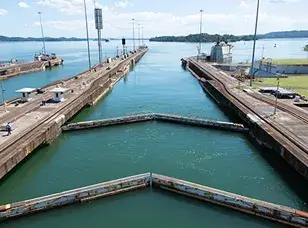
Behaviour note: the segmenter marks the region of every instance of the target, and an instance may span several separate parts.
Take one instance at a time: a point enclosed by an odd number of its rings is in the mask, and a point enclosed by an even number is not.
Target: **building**
[[[55,88],[49,91],[53,93],[53,101],[56,102],[61,102],[65,100],[65,93],[70,89],[66,88],[62,88],[58,87],[60,88]]]
[[[21,102],[27,102],[33,99],[33,93],[38,89],[32,88],[25,88],[21,89],[14,92],[21,93]]]
[[[273,64],[272,62],[268,61],[264,61],[260,60],[255,62],[254,67],[257,70],[265,72],[271,74],[308,74],[308,64]]]
[[[232,51],[233,45],[229,44],[226,42],[217,42],[216,45],[213,46],[211,50],[210,61],[220,63],[231,63],[232,61]]]

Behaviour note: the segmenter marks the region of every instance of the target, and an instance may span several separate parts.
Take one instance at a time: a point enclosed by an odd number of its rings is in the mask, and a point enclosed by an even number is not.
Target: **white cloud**
[[[302,0],[268,0],[272,3],[293,3],[301,1]]]
[[[247,8],[249,8],[250,7],[245,0],[242,0],[240,4],[240,7]]]
[[[130,6],[134,5],[130,3],[126,0],[122,1],[120,1],[115,3],[115,6],[118,8],[125,8],[129,6]]]
[[[71,15],[76,14],[82,14],[84,11],[84,1],[82,0],[36,0],[37,2],[37,4],[50,7],[56,9],[60,12]],[[93,7],[94,9],[94,4],[93,0],[86,0],[87,6],[87,10],[92,12]],[[103,11],[107,11],[110,10],[109,7],[101,5],[97,2],[96,1],[96,6],[102,8]]]
[[[25,2],[19,2],[18,5],[19,7],[24,8],[29,8],[29,5]]]
[[[3,15],[7,14],[8,12],[8,11],[4,9],[0,9],[0,16]]]
[[[119,12],[119,7],[114,3],[111,5],[99,5],[104,9],[103,17],[104,25],[103,36],[112,37],[132,37],[132,17],[144,27],[144,37],[150,37],[164,35],[184,35],[199,32],[200,13],[185,15],[177,15],[173,13],[147,12]],[[238,12],[230,10],[230,13],[214,13],[204,12],[203,17],[205,23],[203,25],[203,31],[211,34],[217,33],[221,34],[225,33],[236,34],[253,34],[254,30],[255,17],[255,13],[247,12]],[[280,14],[278,9],[277,14],[260,12],[258,33],[264,33],[279,30],[305,29],[308,23],[308,19],[303,15],[298,15],[294,18],[290,15]],[[85,37],[85,23],[83,17],[76,20],[64,20],[44,21],[44,26],[48,35],[48,30],[52,31],[53,36],[70,36]],[[66,14],[83,14],[83,0],[36,0],[38,4],[55,9]],[[93,17],[93,0],[87,0],[89,25],[90,33],[91,37],[96,37],[96,34]],[[249,0],[241,1],[237,0],[243,7],[247,8],[245,4],[250,5],[255,4],[257,0]],[[297,1],[295,0],[266,0],[268,4],[271,1]],[[138,35],[138,28],[136,24],[135,35]],[[39,27],[39,22],[32,24]],[[127,1],[123,6],[130,3]],[[251,11],[252,7],[246,11]]]

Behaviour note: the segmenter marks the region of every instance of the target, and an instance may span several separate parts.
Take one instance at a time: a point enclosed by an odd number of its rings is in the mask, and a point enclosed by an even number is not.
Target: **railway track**
[[[229,90],[224,83],[218,76],[217,78],[217,72],[212,70],[206,69],[195,61],[191,60],[194,64],[200,67],[206,73],[212,76],[217,81],[218,81],[223,92],[228,96],[230,101],[235,101],[240,104],[240,105],[245,107],[246,110],[250,110],[246,113],[252,112],[266,123],[274,130],[279,132],[287,139],[300,149],[305,152],[306,155],[308,155],[308,149],[307,144],[296,136],[294,138],[294,133],[293,133],[284,127],[280,127],[275,124],[262,116],[257,112],[254,109],[254,108],[249,105],[248,105],[242,101],[230,91]],[[304,160],[308,159],[308,157],[306,156],[302,156],[306,159]],[[294,115],[299,115],[298,113],[294,113]],[[287,146],[291,147],[291,144]],[[287,108],[283,107],[281,107],[285,109]]]
[[[293,116],[307,124],[308,124],[308,117],[308,113],[303,110],[295,109],[290,109],[289,105],[281,103],[282,102],[277,102],[277,108]],[[260,95],[249,93],[247,93],[247,94],[256,99],[266,103],[272,106],[275,106],[275,102],[273,99],[263,96],[265,95]]]

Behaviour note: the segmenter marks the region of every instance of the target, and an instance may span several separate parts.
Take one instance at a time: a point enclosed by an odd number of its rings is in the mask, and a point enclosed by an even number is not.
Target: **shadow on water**
[[[308,181],[295,170],[278,154],[274,151],[269,149],[263,148],[254,141],[253,139],[249,138],[249,139],[252,143],[258,150],[261,155],[268,163],[274,170],[291,189],[305,202],[306,206],[307,210],[308,208],[308,193],[307,195],[308,189]]]
[[[20,162],[2,178],[0,180],[0,186],[6,182],[14,173],[16,171],[19,169],[23,169],[24,168],[25,173],[23,173],[23,176],[27,176],[31,173],[35,173],[43,166],[51,160],[54,155],[54,153],[58,151],[58,149],[62,147],[62,146],[65,141],[66,137],[64,135],[64,138],[62,138],[53,142],[53,147],[56,149],[51,151],[48,150],[48,146],[47,144],[43,144],[41,145],[32,152],[25,158]],[[25,166],[30,159],[37,161],[32,163],[31,162],[31,166],[27,166],[27,169]],[[46,149],[47,151],[43,153],[39,153],[43,151],[40,149]]]

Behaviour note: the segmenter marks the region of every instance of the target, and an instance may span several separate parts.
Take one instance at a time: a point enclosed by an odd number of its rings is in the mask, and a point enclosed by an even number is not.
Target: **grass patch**
[[[299,94],[303,96],[305,96],[305,98],[308,98],[308,89],[295,89],[294,91]]]
[[[302,76],[290,76],[287,78],[280,78],[280,86],[285,88],[292,89],[307,89],[308,91],[308,75]],[[255,85],[258,86],[276,86],[277,84],[277,79],[275,78],[261,78],[262,82],[255,82]]]
[[[275,59],[277,60],[273,59],[274,60],[270,59],[264,59],[263,62],[266,63],[268,62],[273,64],[280,65],[303,65],[308,64],[308,58],[304,59]]]

